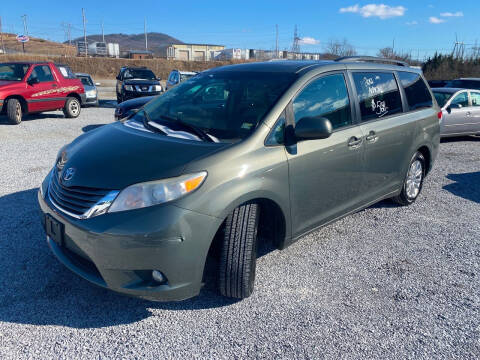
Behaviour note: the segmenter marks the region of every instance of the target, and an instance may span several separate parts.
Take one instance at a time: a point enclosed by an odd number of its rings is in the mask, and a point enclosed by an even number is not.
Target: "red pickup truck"
[[[6,115],[11,124],[20,124],[23,114],[57,110],[62,109],[66,117],[75,118],[79,116],[81,109],[81,105],[86,101],[85,92],[81,81],[77,79],[72,71],[68,66],[56,64],[49,62],[14,62],[10,63],[0,63],[0,114]]]

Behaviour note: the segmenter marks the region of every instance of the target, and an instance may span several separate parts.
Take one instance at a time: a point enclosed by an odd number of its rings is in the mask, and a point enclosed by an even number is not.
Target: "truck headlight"
[[[93,98],[97,96],[97,92],[94,88],[93,90],[90,90],[86,92],[86,97],[89,98]]]
[[[131,85],[126,85],[124,86],[125,90],[130,91],[134,91],[133,86]]]
[[[162,89],[161,85],[155,85],[154,87],[154,91],[157,92],[161,92],[162,90]]]
[[[107,212],[114,212],[137,209],[156,205],[174,200],[184,196],[200,187],[206,178],[207,172],[204,171],[192,174],[184,175],[178,177],[136,184],[130,186],[121,191]]]

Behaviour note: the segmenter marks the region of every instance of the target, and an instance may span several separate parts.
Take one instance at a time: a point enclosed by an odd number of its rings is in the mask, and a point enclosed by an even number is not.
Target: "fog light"
[[[161,283],[165,281],[165,277],[164,276],[161,272],[157,270],[153,270],[152,273],[152,277],[156,282]]]

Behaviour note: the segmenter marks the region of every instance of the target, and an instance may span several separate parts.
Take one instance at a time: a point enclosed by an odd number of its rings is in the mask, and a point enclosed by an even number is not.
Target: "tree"
[[[357,54],[357,53],[353,45],[350,44],[346,39],[340,40],[332,39],[326,44],[325,49],[326,55],[330,57],[336,57],[353,56]]]
[[[404,53],[405,54],[395,52],[393,48],[391,47],[387,47],[380,49],[376,56],[389,59],[399,60],[409,62],[411,61],[411,57],[410,54]]]

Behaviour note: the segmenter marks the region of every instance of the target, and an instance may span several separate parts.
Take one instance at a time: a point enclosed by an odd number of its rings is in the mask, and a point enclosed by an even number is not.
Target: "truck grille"
[[[59,180],[58,171],[55,169],[51,177],[48,192],[50,199],[54,204],[58,208],[69,215],[76,217],[80,217],[93,207],[96,203],[109,193],[109,190],[75,186],[67,187],[62,185]]]

